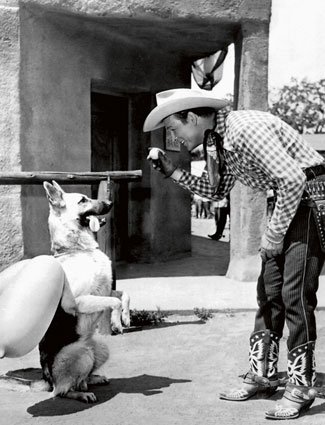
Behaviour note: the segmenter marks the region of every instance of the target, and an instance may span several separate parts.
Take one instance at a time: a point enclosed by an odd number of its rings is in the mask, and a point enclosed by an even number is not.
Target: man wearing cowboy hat
[[[254,330],[250,337],[249,369],[240,388],[223,392],[219,398],[234,401],[246,400],[260,392],[274,392],[279,384],[277,366],[279,345],[285,321],[289,329],[288,348],[288,382],[281,402],[265,414],[268,419],[290,419],[298,417],[301,411],[313,403],[316,391],[310,388],[315,384],[316,376],[314,356],[316,336],[315,311],[317,300],[316,295],[318,280],[324,261],[308,193],[309,184],[321,178],[325,171],[323,157],[307,144],[303,138],[285,122],[267,112],[246,110],[227,112],[222,111],[227,102],[191,89],[175,89],[157,93],[157,105],[146,118],[144,125],[145,132],[164,127],[190,151],[203,143],[207,165],[207,174],[199,178],[175,166],[164,153],[159,153],[158,160],[154,160],[149,154],[148,158],[156,169],[192,193],[215,200],[220,200],[227,196],[237,180],[251,188],[265,191],[273,189],[277,195],[273,214],[262,237],[260,251],[262,259],[262,267],[257,287],[258,308],[255,319]]]

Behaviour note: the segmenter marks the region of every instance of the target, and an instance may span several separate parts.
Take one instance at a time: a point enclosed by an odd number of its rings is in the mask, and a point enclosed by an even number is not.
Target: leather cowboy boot
[[[295,348],[288,353],[288,380],[283,397],[279,403],[275,407],[266,413],[266,418],[271,419],[293,419],[298,417],[302,411],[307,410],[312,404],[318,392],[313,387],[316,381],[316,372],[314,352],[315,350],[315,342],[309,342]]]
[[[253,332],[250,338],[250,344],[249,359],[250,369],[246,374],[242,376],[244,378],[242,386],[237,389],[232,389],[225,393],[220,393],[220,398],[225,400],[238,401],[246,400],[253,396],[258,392],[274,393],[279,385],[277,366],[279,354],[279,342],[280,338],[275,332],[268,330],[262,330],[264,331]]]

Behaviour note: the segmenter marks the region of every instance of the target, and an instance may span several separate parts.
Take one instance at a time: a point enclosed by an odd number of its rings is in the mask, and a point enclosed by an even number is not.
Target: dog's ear
[[[61,187],[56,181],[52,180],[52,185],[59,191],[63,193],[64,193],[63,189]]]
[[[54,181],[53,180],[53,185],[48,182],[44,181],[46,182],[43,182],[43,186],[46,192],[46,195],[49,201],[52,206],[61,208],[65,207],[65,202],[63,198],[64,193],[59,185]]]

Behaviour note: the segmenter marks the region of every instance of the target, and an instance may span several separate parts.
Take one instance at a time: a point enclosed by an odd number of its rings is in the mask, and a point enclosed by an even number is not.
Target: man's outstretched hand
[[[152,164],[153,168],[165,175],[167,178],[171,176],[176,169],[177,168],[173,163],[161,149],[155,148],[151,148],[147,157],[148,160],[152,162]]]

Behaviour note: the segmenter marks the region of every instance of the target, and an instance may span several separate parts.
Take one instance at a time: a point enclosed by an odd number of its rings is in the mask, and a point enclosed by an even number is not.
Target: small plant
[[[215,316],[211,313],[211,311],[204,308],[197,308],[197,307],[193,309],[194,313],[200,320],[205,321]]]
[[[229,309],[225,309],[224,313],[225,313],[227,317],[235,317],[235,314],[233,310],[228,308]]]
[[[143,310],[139,311],[135,309],[131,310],[130,311],[131,326],[144,326],[157,325],[163,322],[168,317],[168,313],[166,312],[161,311],[159,307],[157,307],[157,311],[149,311]]]

